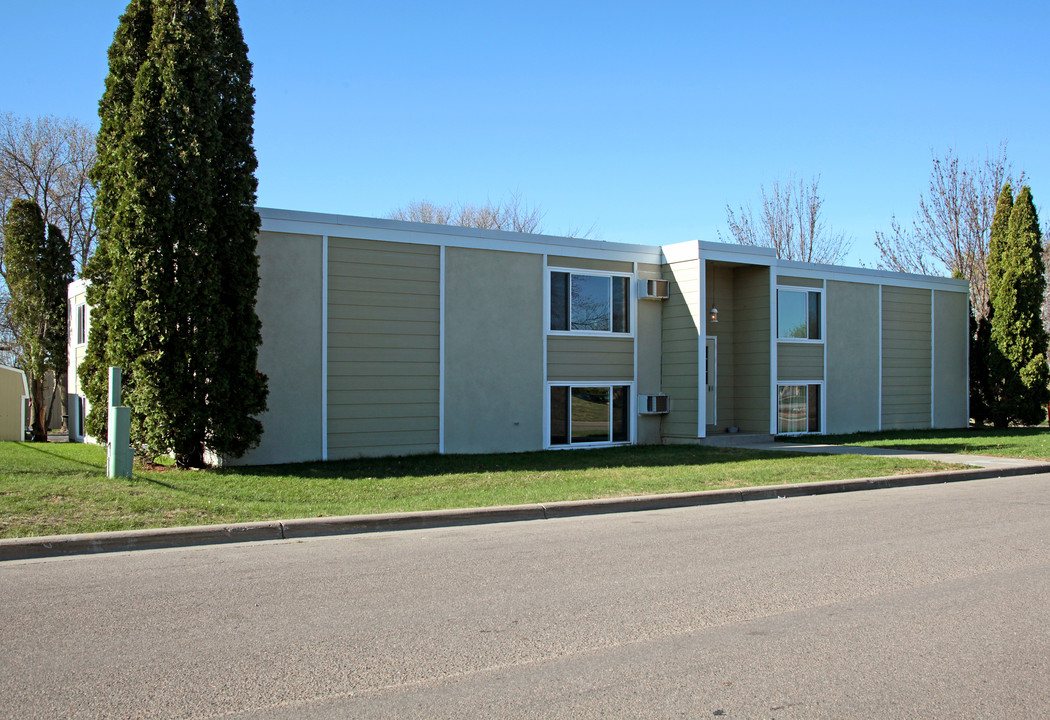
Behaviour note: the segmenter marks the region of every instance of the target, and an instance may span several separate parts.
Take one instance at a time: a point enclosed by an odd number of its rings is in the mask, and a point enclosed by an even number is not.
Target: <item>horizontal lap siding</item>
[[[931,292],[924,290],[884,286],[882,290],[882,423],[883,429],[904,428],[928,428],[931,424]]]
[[[439,435],[440,333],[440,249],[435,246],[415,245],[337,238],[329,239],[328,346],[328,440],[329,458],[437,452]]]
[[[779,381],[792,381],[796,380],[815,381],[822,381],[824,377],[824,343],[790,343],[780,342],[777,348],[777,376]]]
[[[663,392],[671,398],[671,412],[663,417],[661,432],[665,438],[694,438],[698,437],[699,387],[698,381],[699,363],[699,260],[663,265],[664,277],[669,279],[670,296],[664,303],[662,318],[662,362],[661,371]]]
[[[793,277],[795,276],[777,275],[777,284],[789,286],[813,288],[822,288],[824,285],[824,281],[820,279]]]
[[[634,338],[618,338],[550,336],[547,341],[548,361],[547,377],[550,382],[584,380],[630,381],[634,379]]]
[[[559,256],[548,256],[547,265],[552,268],[568,268],[582,270],[591,270],[601,272],[634,273],[634,264],[629,262]]]

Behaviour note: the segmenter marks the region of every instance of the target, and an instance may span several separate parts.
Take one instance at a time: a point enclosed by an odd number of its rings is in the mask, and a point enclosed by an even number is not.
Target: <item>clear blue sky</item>
[[[544,226],[551,234],[593,225],[602,240],[661,244],[693,239],[714,240],[725,227],[725,206],[757,201],[760,186],[780,177],[820,175],[827,222],[855,238],[849,262],[875,263],[874,231],[888,228],[892,214],[910,220],[928,181],[932,155],[953,148],[963,157],[983,157],[1005,140],[1015,168],[1026,170],[1039,208],[1050,208],[1050,61],[1050,5],[1042,3],[936,2],[647,2],[380,2],[239,0],[242,25],[255,71],[259,203],[264,206],[380,217],[415,198],[451,203],[499,200],[515,190],[546,211]],[[0,110],[23,115],[70,115],[96,128],[108,47],[126,0],[48,0],[34,3],[6,2],[0,32]]]

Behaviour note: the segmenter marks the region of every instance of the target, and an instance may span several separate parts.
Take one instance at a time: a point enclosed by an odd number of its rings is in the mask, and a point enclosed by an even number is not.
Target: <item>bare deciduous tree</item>
[[[11,325],[8,312],[8,305],[10,298],[4,286],[0,291],[0,365],[14,366],[17,359],[16,340],[13,327]]]
[[[494,203],[490,202],[483,204],[440,205],[426,200],[409,202],[407,206],[395,210],[390,214],[391,219],[483,229],[492,229],[528,233],[542,232],[541,225],[543,214],[537,206],[530,208],[518,193],[513,193],[507,201]]]
[[[726,209],[730,240],[742,245],[772,247],[779,258],[798,261],[833,264],[842,262],[852,243],[843,232],[834,232],[820,217],[823,200],[819,193],[819,175],[807,183],[801,179],[789,178],[785,183],[775,180],[767,193],[765,186],[761,187],[762,203],[760,215],[756,220],[750,205],[741,206],[737,213],[727,204]]]
[[[876,246],[881,254],[880,267],[895,271],[934,275],[949,275],[956,273],[970,282],[970,302],[980,318],[987,313],[988,294],[986,265],[991,225],[999,193],[1005,182],[1023,183],[1026,177],[1023,172],[1016,178],[1012,178],[1012,168],[1006,157],[1006,147],[1003,143],[995,156],[988,155],[983,162],[971,161],[963,165],[953,150],[949,149],[942,158],[934,155],[928,191],[920,196],[920,206],[910,228],[903,226],[894,216],[889,233],[876,232]]]
[[[23,118],[4,112],[0,117],[0,224],[14,199],[22,198],[36,201],[43,212],[46,224],[54,224],[62,231],[70,246],[78,273],[92,252],[97,233],[93,205],[95,190],[89,178],[96,156],[94,132],[74,119],[62,119],[46,116],[35,119]],[[2,259],[3,253],[0,245],[0,275],[5,275]]]
[[[396,220],[419,222],[482,229],[489,229],[538,234],[543,233],[542,220],[545,213],[537,206],[531,206],[516,192],[503,202],[478,204],[440,205],[426,200],[409,202],[406,206],[394,210],[389,217]],[[591,237],[595,231],[593,226],[586,231],[571,230],[564,234],[570,237]]]

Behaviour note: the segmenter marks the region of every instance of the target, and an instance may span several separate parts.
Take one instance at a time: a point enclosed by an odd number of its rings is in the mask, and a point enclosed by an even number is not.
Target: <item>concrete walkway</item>
[[[654,495],[481,508],[298,519],[175,528],[137,530],[40,537],[0,539],[0,561],[53,557],[57,556],[271,540],[283,540],[349,534],[537,520],[759,500],[1026,475],[1050,474],[1050,462],[1025,459],[975,455],[931,453],[864,447],[764,441],[733,446],[747,449],[818,454],[852,454],[915,458],[971,466],[966,469],[808,483]]]
[[[1018,458],[956,453],[936,453],[899,449],[858,446],[770,441],[740,444],[733,446],[753,450],[827,454],[848,454],[919,459],[952,464],[962,464],[989,469],[1042,468],[1048,466],[1046,461],[1027,458]]]

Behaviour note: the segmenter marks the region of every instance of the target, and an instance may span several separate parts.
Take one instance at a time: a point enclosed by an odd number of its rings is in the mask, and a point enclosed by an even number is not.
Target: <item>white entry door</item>
[[[706,402],[706,424],[711,425],[717,424],[717,337],[707,336],[706,341],[705,364]]]

